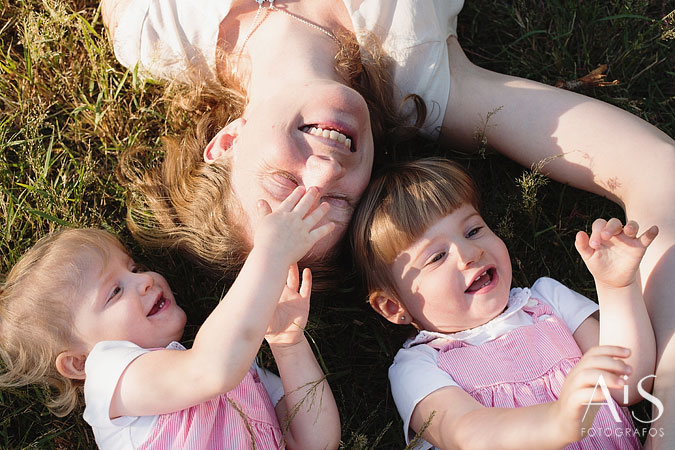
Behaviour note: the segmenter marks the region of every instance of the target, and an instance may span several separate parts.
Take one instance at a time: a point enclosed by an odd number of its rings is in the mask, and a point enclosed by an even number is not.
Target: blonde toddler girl
[[[255,233],[253,248],[233,286],[201,326],[190,350],[175,342],[182,336],[186,319],[166,280],[158,273],[141,270],[115,236],[100,230],[73,228],[42,239],[13,267],[0,293],[0,351],[5,368],[0,377],[0,385],[44,384],[53,387],[56,393],[50,406],[62,416],[77,406],[79,390],[83,387],[86,406],[83,417],[92,427],[100,449],[162,448],[217,449],[337,448],[341,427],[333,396],[304,335],[311,289],[311,274],[306,268],[300,281],[296,262],[333,228],[332,223],[319,223],[330,208],[327,204],[316,206],[318,195],[316,188],[297,188],[273,213],[266,202],[259,203],[260,226]],[[257,367],[254,360],[263,339],[267,339],[278,366],[281,380]]]

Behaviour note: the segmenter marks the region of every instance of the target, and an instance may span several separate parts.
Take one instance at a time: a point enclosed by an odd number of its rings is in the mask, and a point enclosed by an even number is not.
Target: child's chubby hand
[[[291,346],[301,341],[304,337],[304,329],[306,325],[309,312],[312,281],[310,268],[304,268],[302,275],[302,283],[300,283],[297,264],[293,264],[289,269],[286,283],[273,317],[268,326],[265,337],[270,345],[285,346]]]
[[[277,258],[288,265],[296,263],[311,249],[314,244],[333,230],[335,226],[333,222],[328,222],[320,226],[316,226],[330,209],[330,204],[322,203],[312,209],[318,199],[319,193],[317,187],[310,187],[306,192],[303,187],[299,186],[272,212],[268,203],[262,199],[258,201],[258,209],[259,221],[255,230],[253,248],[267,252],[270,258]]]
[[[647,248],[658,234],[658,228],[654,225],[638,237],[639,226],[635,221],[629,221],[624,227],[619,219],[613,218],[608,221],[597,219],[592,226],[592,232],[590,237],[583,231],[577,232],[575,246],[597,283],[602,283],[608,287],[621,288],[629,285],[634,282],[639,265]]]
[[[612,400],[604,397],[599,380],[601,375],[608,389],[622,389],[624,385],[624,376],[631,374],[632,368],[622,360],[630,355],[630,350],[626,348],[617,346],[596,346],[587,351],[576,366],[571,370],[565,379],[560,396],[553,406],[552,410],[559,430],[564,441],[569,443],[577,441],[583,437],[591,426],[599,407],[598,405],[587,405],[591,403],[605,403]]]

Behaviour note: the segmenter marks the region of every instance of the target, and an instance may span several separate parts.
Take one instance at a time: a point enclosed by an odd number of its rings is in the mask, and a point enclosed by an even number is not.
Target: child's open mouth
[[[149,312],[147,316],[149,317],[157,313],[161,310],[166,306],[168,301],[162,296],[160,296],[158,300],[155,303]]]
[[[490,285],[495,277],[495,268],[490,268],[485,271],[478,276],[471,284],[466,290],[465,292],[470,294],[475,293]]]

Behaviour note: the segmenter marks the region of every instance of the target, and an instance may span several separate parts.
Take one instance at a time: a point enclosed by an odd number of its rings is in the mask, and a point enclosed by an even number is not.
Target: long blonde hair
[[[84,268],[88,268],[89,256],[93,251],[104,258],[110,245],[117,246],[126,252],[122,244],[111,234],[102,230],[90,229],[68,229],[42,238],[15,264],[0,289],[0,359],[4,367],[0,372],[0,387],[16,387],[28,385],[37,385],[49,389],[46,404],[55,415],[64,417],[80,405],[82,382],[65,377],[57,371],[55,363],[58,354],[70,348],[76,338],[73,333],[70,303],[77,299]]]
[[[354,216],[350,232],[355,264],[363,276],[371,299],[375,295],[384,293],[395,298],[400,298],[390,274],[390,267],[397,255],[422,235],[433,223],[467,203],[479,210],[479,195],[474,181],[457,163],[441,158],[426,158],[415,161],[394,164],[380,172],[367,188]]]
[[[123,152],[118,169],[118,178],[127,189],[128,225],[134,237],[144,245],[178,250],[198,264],[218,275],[232,278],[239,270],[249,251],[242,229],[233,219],[232,209],[241,208],[232,191],[229,168],[222,164],[205,164],[202,152],[212,137],[226,125],[242,115],[247,102],[247,97],[241,81],[234,72],[220,70],[218,82],[206,82],[200,85],[196,95],[193,87],[187,95],[174,96],[173,106],[180,110],[188,110],[197,118],[193,126],[187,128],[182,137],[165,138],[163,159],[159,166],[145,169],[154,156],[150,148],[134,148]],[[401,105],[393,104],[393,85],[390,74],[391,61],[372,38],[363,38],[360,46],[352,32],[339,33],[341,47],[335,59],[336,72],[367,100],[376,148],[393,150],[399,142],[403,142],[415,135],[426,114],[423,102],[416,96],[411,96],[418,122],[413,126],[406,126],[409,120],[401,115]],[[334,263],[340,253],[339,249],[324,256],[323,261],[312,261],[311,266],[315,273],[315,289],[322,290],[322,273],[332,273],[336,268]]]

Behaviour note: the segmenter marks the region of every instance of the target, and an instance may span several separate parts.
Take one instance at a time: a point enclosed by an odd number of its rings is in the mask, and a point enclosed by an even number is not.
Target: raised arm
[[[587,427],[581,420],[592,420],[595,415],[586,417],[587,401],[604,401],[601,391],[594,392],[598,373],[602,373],[609,388],[621,388],[621,378],[628,366],[620,360],[628,354],[624,348],[608,346],[592,348],[567,376],[559,399],[554,402],[519,408],[485,408],[460,388],[455,386],[442,388],[425,397],[414,409],[410,425],[417,432],[427,426],[421,436],[436,447],[444,450],[461,449],[494,449],[497,442],[500,449],[534,450],[559,449],[582,438],[582,428]]]
[[[305,336],[304,331],[309,311],[311,288],[311,272],[307,267],[303,272],[302,282],[300,286],[297,266],[293,265],[289,271],[287,283],[272,321],[267,331],[266,337],[274,356],[281,378],[285,394],[276,406],[277,415],[282,428],[288,449],[320,450],[337,448],[340,440],[340,418],[334,398],[325,376],[318,363]]]
[[[448,39],[449,61],[452,82],[442,135],[450,143],[470,149],[478,148],[473,139],[475,131],[481,128],[489,113],[501,108],[490,120],[486,135],[489,146],[526,167],[548,160],[542,172],[556,180],[607,197],[620,205],[628,218],[648,227],[656,224],[659,228],[659,236],[646,252],[640,267],[641,284],[657,341],[657,366],[654,393],[664,404],[663,411],[653,410],[660,418],[653,426],[667,428],[675,419],[675,340],[673,334],[675,319],[672,293],[675,287],[675,209],[663,205],[672,205],[675,198],[675,184],[671,182],[675,167],[675,143],[672,138],[633,114],[598,100],[532,81],[496,73],[476,66],[467,59],[455,37]],[[675,433],[668,433],[655,439],[654,448],[675,448]]]
[[[631,349],[631,355],[625,361],[633,368],[626,383],[629,387],[629,403],[633,403],[642,399],[637,390],[637,385],[643,377],[654,373],[656,355],[656,346],[653,331],[643,298],[642,290],[637,273],[640,262],[647,248],[658,234],[657,227],[652,227],[638,237],[638,224],[630,221],[624,228],[618,219],[614,218],[609,221],[598,219],[593,224],[590,238],[584,231],[577,234],[575,245],[594,278],[600,307],[600,321],[599,344],[604,345],[617,345]],[[623,392],[613,392],[614,399],[623,404]],[[650,390],[652,378],[647,378],[643,384],[644,390]]]
[[[259,348],[285,285],[289,267],[302,257],[316,242],[332,230],[333,222],[314,228],[330,207],[325,203],[308,213],[317,200],[318,190],[311,187],[305,195],[303,187],[298,187],[273,213],[269,213],[269,207],[265,202],[260,213],[265,216],[258,225],[254,239],[254,245],[239,275],[228,292],[201,327],[190,350],[184,351],[163,350],[146,353],[131,363],[119,381],[111,406],[111,417],[126,415],[152,415],[176,411],[207,400],[236,387],[248,371]]]

